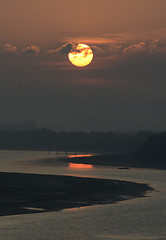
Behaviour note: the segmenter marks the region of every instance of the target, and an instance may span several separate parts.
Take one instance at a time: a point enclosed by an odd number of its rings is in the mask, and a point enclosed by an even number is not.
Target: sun
[[[68,57],[71,63],[76,66],[80,67],[84,67],[90,64],[93,58],[93,53],[91,49],[88,45],[84,44],[80,44],[82,43],[78,44],[77,44],[72,51],[68,53]]]

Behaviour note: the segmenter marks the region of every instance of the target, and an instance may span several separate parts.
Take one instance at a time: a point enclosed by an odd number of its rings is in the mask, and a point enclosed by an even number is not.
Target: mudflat
[[[96,204],[109,204],[128,199],[144,196],[147,191],[152,191],[152,188],[145,184],[141,184],[132,182],[115,180],[92,178],[75,177],[69,176],[52,175],[30,174],[18,173],[14,173],[0,172],[0,216],[33,213],[55,211],[61,210],[67,208],[71,208],[84,206],[88,206]]]

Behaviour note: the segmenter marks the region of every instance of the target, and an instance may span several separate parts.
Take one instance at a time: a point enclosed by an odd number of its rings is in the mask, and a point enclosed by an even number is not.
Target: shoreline
[[[123,169],[124,168],[128,169],[131,168],[145,168],[162,170],[166,170],[166,163],[159,162],[155,161],[152,161],[148,159],[138,157],[131,153],[125,153],[123,154],[106,154],[96,155],[85,157],[73,157],[71,158],[67,157],[62,159],[58,159],[58,161],[66,162],[67,163],[90,164],[96,166],[111,166]]]
[[[0,216],[14,215],[57,211],[68,208],[96,205],[97,204],[110,204],[125,200],[141,197],[145,196],[146,193],[154,190],[149,185],[125,181],[114,180],[94,178],[90,178],[56,175],[50,175],[19,173],[14,173],[0,172],[0,191],[1,195],[0,200]]]

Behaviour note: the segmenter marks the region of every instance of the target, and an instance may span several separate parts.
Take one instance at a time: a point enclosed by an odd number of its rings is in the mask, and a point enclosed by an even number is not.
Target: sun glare
[[[90,64],[93,58],[93,53],[91,49],[88,45],[82,44],[78,44],[75,48],[75,50],[72,50],[68,55],[68,57],[71,63],[76,66],[80,67],[84,67]]]

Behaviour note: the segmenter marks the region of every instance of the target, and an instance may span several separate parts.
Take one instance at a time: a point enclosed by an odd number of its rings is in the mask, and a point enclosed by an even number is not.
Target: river
[[[6,240],[73,240],[166,240],[166,170],[142,169],[135,168],[125,169],[119,169],[115,167],[96,167],[92,166],[62,163],[52,161],[53,156],[54,158],[64,157],[63,153],[58,154],[54,152],[49,153],[36,151],[0,151],[0,171],[9,172],[35,173],[46,174],[56,174],[114,179],[134,181],[140,183],[147,183],[156,190],[151,193],[147,193],[146,197],[123,201],[115,204],[91,206],[78,208],[68,209],[57,212],[32,214],[11,216],[0,217],[0,240]],[[43,160],[41,163],[39,159]]]

